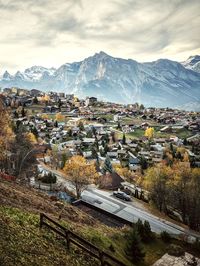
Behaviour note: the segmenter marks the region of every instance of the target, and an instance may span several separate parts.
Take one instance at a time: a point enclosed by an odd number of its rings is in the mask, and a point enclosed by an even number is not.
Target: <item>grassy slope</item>
[[[92,259],[85,253],[74,247],[68,253],[64,240],[50,232],[46,228],[39,230],[39,213],[43,212],[55,219],[62,212],[62,224],[90,241],[96,245],[109,252],[129,266],[134,265],[125,257],[124,249],[126,242],[125,234],[129,229],[125,227],[121,229],[117,228],[111,228],[104,225],[97,221],[93,218],[74,207],[67,204],[63,205],[65,209],[61,210],[58,204],[50,200],[48,196],[31,189],[12,183],[0,180],[0,265],[12,266],[15,265],[33,266],[38,265],[46,266],[59,265],[63,266],[68,265],[72,266],[79,265],[98,265],[98,263]],[[151,265],[166,252],[167,246],[159,239],[157,239],[149,244],[144,244],[144,249],[146,252],[145,261],[140,264],[142,266]],[[111,244],[115,251],[113,254],[110,250]]]
[[[72,249],[70,253],[66,252],[64,244],[62,240],[57,238],[51,233],[44,229],[42,230],[39,229],[38,224],[39,216],[33,214],[24,212],[19,209],[6,207],[1,207],[0,210],[0,256],[0,265],[12,266],[15,265],[25,265],[23,266],[31,265],[40,265],[44,266],[49,265],[94,265],[92,260],[88,260],[88,263],[86,263],[86,257],[83,253],[79,252],[78,254]]]
[[[177,136],[182,139],[186,138],[192,135],[191,131],[184,129],[180,130],[175,133],[164,133],[160,132],[158,127],[153,129],[155,129],[154,137],[157,138],[170,138],[172,136]],[[133,139],[143,137],[145,132],[143,129],[135,129],[134,132],[128,133],[127,132],[126,136],[128,139]],[[120,138],[124,135],[122,133],[118,133],[118,137]]]
[[[48,196],[26,187],[12,183],[0,180],[0,265],[40,265],[44,266],[49,265],[98,265],[97,262],[89,258],[87,254],[82,252],[78,249],[73,248],[70,252],[66,252],[66,246],[63,240],[52,234],[46,229],[39,230],[39,213],[43,212],[56,220],[62,211],[62,223],[65,227],[70,229],[102,248],[108,251],[111,244],[113,245],[116,251],[114,255],[121,259],[129,265],[133,265],[126,259],[121,245],[117,245],[123,240],[123,230],[110,228],[102,224],[78,209],[68,204],[64,204],[64,209],[59,206],[56,202],[52,202]]]

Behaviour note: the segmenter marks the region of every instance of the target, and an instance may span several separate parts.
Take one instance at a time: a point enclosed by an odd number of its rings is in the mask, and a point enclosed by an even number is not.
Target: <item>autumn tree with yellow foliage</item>
[[[143,180],[143,184],[150,193],[151,200],[157,208],[161,211],[168,213],[169,210],[174,210],[179,213],[184,223],[189,225],[192,229],[200,231],[200,169],[198,168],[191,168],[189,163],[187,154],[184,152],[184,161],[176,161],[171,167],[166,165],[162,163],[148,169]]]
[[[39,101],[44,102],[49,102],[50,100],[50,99],[49,95],[45,94],[44,96],[40,97],[39,96]]]
[[[33,143],[33,145],[37,143],[37,140],[35,136],[32,132],[28,132],[30,133],[26,133],[26,138],[27,136],[28,142],[29,140],[32,145]]]
[[[158,164],[157,166],[149,168],[148,169],[145,175],[143,183],[144,187],[150,192],[151,199],[156,206],[160,211],[166,211],[167,209],[167,201],[169,193],[168,184],[172,174],[172,169],[164,164]]]
[[[96,180],[98,176],[96,171],[95,164],[87,161],[83,156],[82,156],[77,155],[72,157],[66,162],[63,170],[66,175],[66,179],[71,182],[74,187],[76,191],[77,198],[80,198],[82,192],[86,189],[88,185],[94,182],[96,182]]]
[[[125,180],[129,182],[133,182],[134,180],[134,175],[131,170],[128,169],[128,167],[122,167],[121,165],[117,164],[115,164],[114,166],[113,164],[115,172],[125,179]]]
[[[7,155],[8,150],[9,151],[11,144],[14,140],[14,138],[15,136],[11,127],[11,121],[10,116],[8,112],[4,106],[2,101],[0,99],[0,158],[1,162],[4,160]]]
[[[152,127],[148,127],[145,131],[144,136],[145,134],[145,138],[146,136],[149,140],[153,138],[154,136],[154,128]]]
[[[63,116],[60,112],[56,114],[55,119],[55,120],[59,122],[63,121],[65,117],[64,118],[64,114]]]

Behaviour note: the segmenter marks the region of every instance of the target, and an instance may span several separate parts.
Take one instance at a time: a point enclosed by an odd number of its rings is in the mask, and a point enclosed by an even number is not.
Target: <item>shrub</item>
[[[45,183],[50,184],[56,183],[57,179],[57,178],[54,174],[50,173],[48,173],[48,174],[40,178],[41,182]]]
[[[171,244],[168,249],[168,254],[174,256],[179,257],[184,255],[185,253],[182,247],[179,246],[174,244]]]
[[[110,243],[109,250],[114,253],[115,251],[115,249],[112,243],[111,245]]]
[[[169,233],[165,231],[164,231],[162,232],[161,232],[160,236],[163,242],[168,243],[171,241],[171,237]]]
[[[198,252],[200,252],[200,239],[196,238],[195,242],[192,244],[193,248]]]

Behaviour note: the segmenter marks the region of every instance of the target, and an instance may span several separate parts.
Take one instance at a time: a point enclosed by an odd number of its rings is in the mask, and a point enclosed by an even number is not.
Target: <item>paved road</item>
[[[111,192],[109,192],[98,189],[94,186],[89,186],[82,194],[82,199],[98,207],[115,214],[131,222],[136,222],[139,218],[143,221],[147,220],[150,223],[152,231],[159,233],[163,231],[166,231],[171,234],[176,235],[184,234],[189,236],[190,240],[188,241],[194,241],[196,237],[200,237],[198,233],[184,228],[166,220],[153,215],[150,213],[134,206],[134,198],[132,202],[125,202],[121,200],[114,197]],[[41,168],[47,171],[51,171],[53,173],[57,176],[57,182],[62,184],[69,189],[74,191],[73,185],[65,179],[63,174],[56,170],[52,169],[47,166],[43,164]]]

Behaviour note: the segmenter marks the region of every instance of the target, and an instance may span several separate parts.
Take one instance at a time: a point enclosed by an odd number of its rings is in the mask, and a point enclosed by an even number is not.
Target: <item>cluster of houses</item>
[[[37,90],[26,90],[15,88],[6,88],[1,95],[7,105],[15,112],[17,107],[21,105],[27,110],[27,109],[36,107],[39,111],[26,115],[13,116],[16,124],[22,124],[29,131],[33,132],[38,139],[40,145],[44,145],[50,150],[54,151],[50,155],[44,154],[45,163],[51,163],[56,161],[56,167],[62,167],[66,157],[80,154],[89,160],[96,160],[100,168],[108,157],[112,165],[119,165],[127,167],[134,173],[140,172],[150,166],[159,163],[163,160],[165,149],[172,143],[178,146],[183,146],[187,149],[189,156],[193,157],[193,161],[198,167],[200,164],[200,149],[197,147],[200,142],[200,114],[166,108],[143,108],[139,104],[125,105],[98,101],[96,97],[91,97],[81,100],[73,95],[67,95],[63,93],[50,92],[46,94]],[[148,138],[144,136],[145,129],[153,125],[159,126],[159,137],[153,137],[150,142]],[[183,129],[189,132],[188,138],[179,138],[176,133]],[[144,133],[138,137],[130,138],[129,133],[134,137],[134,132],[139,129]],[[59,120],[57,114],[60,114]],[[52,156],[57,158],[53,160]]]

